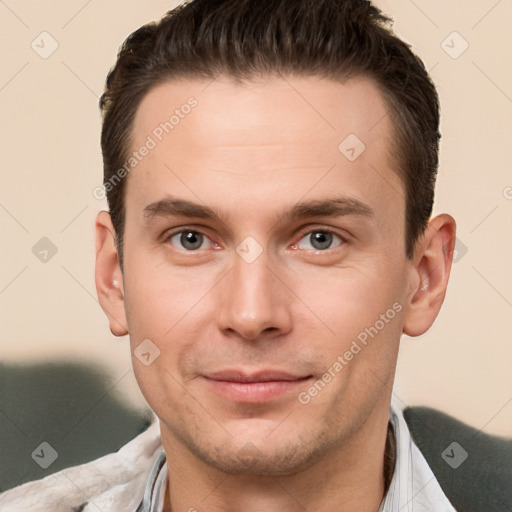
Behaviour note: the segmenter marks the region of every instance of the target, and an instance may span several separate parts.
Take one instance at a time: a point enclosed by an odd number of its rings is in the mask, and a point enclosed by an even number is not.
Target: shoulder
[[[146,480],[155,460],[162,451],[158,421],[153,420],[152,424],[142,433],[117,451],[85,464],[68,468],[53,474],[43,479],[27,483],[0,494],[0,507],[3,512],[19,512],[29,510],[33,512],[87,512],[91,509],[105,512],[123,510],[135,510],[141,499],[146,484]]]
[[[512,440],[487,434],[468,425],[440,411],[425,407],[408,407],[402,412],[413,439],[431,468],[443,490],[457,510],[468,512],[502,512],[512,510]]]

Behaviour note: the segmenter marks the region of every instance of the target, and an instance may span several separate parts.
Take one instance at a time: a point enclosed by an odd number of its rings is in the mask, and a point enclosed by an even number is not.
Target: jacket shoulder
[[[510,512],[512,508],[512,439],[487,434],[440,411],[426,407],[408,407],[402,412],[415,443],[419,448],[436,477],[441,487],[456,509],[466,512]]]

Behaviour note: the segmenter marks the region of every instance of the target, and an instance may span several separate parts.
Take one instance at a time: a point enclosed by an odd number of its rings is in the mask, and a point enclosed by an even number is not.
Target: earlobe
[[[413,259],[413,266],[411,270],[411,288],[404,323],[404,333],[410,336],[419,336],[430,328],[438,314],[444,299],[450,273],[455,243],[456,223],[451,215],[443,214],[431,219],[422,238],[418,241]]]
[[[104,210],[97,215],[95,226],[96,238],[96,256],[95,279],[98,298],[101,305],[108,318],[112,334],[116,336],[122,336],[128,334],[124,301],[123,278],[118,256],[115,240],[115,233],[109,213]]]

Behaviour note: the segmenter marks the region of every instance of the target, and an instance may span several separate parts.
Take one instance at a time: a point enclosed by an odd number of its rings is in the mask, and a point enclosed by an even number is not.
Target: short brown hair
[[[120,48],[115,66],[109,72],[100,105],[103,115],[101,142],[104,166],[104,185],[112,184],[112,179],[126,161],[131,143],[134,117],[143,97],[153,88],[164,81],[182,77],[214,78],[219,75],[246,78],[286,74],[326,77],[339,80],[358,75],[366,76],[374,80],[386,100],[393,125],[397,171],[404,183],[406,210],[405,242],[407,257],[412,257],[415,243],[426,227],[432,211],[439,147],[439,104],[436,90],[423,64],[406,43],[395,36],[390,27],[391,20],[367,0],[192,0],[170,11],[158,22],[146,24],[130,35]],[[119,256],[122,264],[122,241],[125,215],[124,196],[126,177],[106,190],[109,208],[116,234]]]

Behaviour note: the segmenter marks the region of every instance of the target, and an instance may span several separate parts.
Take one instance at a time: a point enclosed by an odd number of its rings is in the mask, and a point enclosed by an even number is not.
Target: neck
[[[291,475],[280,475],[228,474],[210,466],[195,457],[175,438],[162,428],[162,441],[168,457],[169,475],[164,507],[164,512],[190,512],[199,511],[218,512],[276,510],[287,512],[310,510],[317,512],[331,512],[338,509],[347,512],[376,512],[386,492],[387,482],[385,475],[385,452],[389,411],[389,402],[376,407],[367,420],[353,436],[341,445],[334,447],[318,461],[302,471]]]

